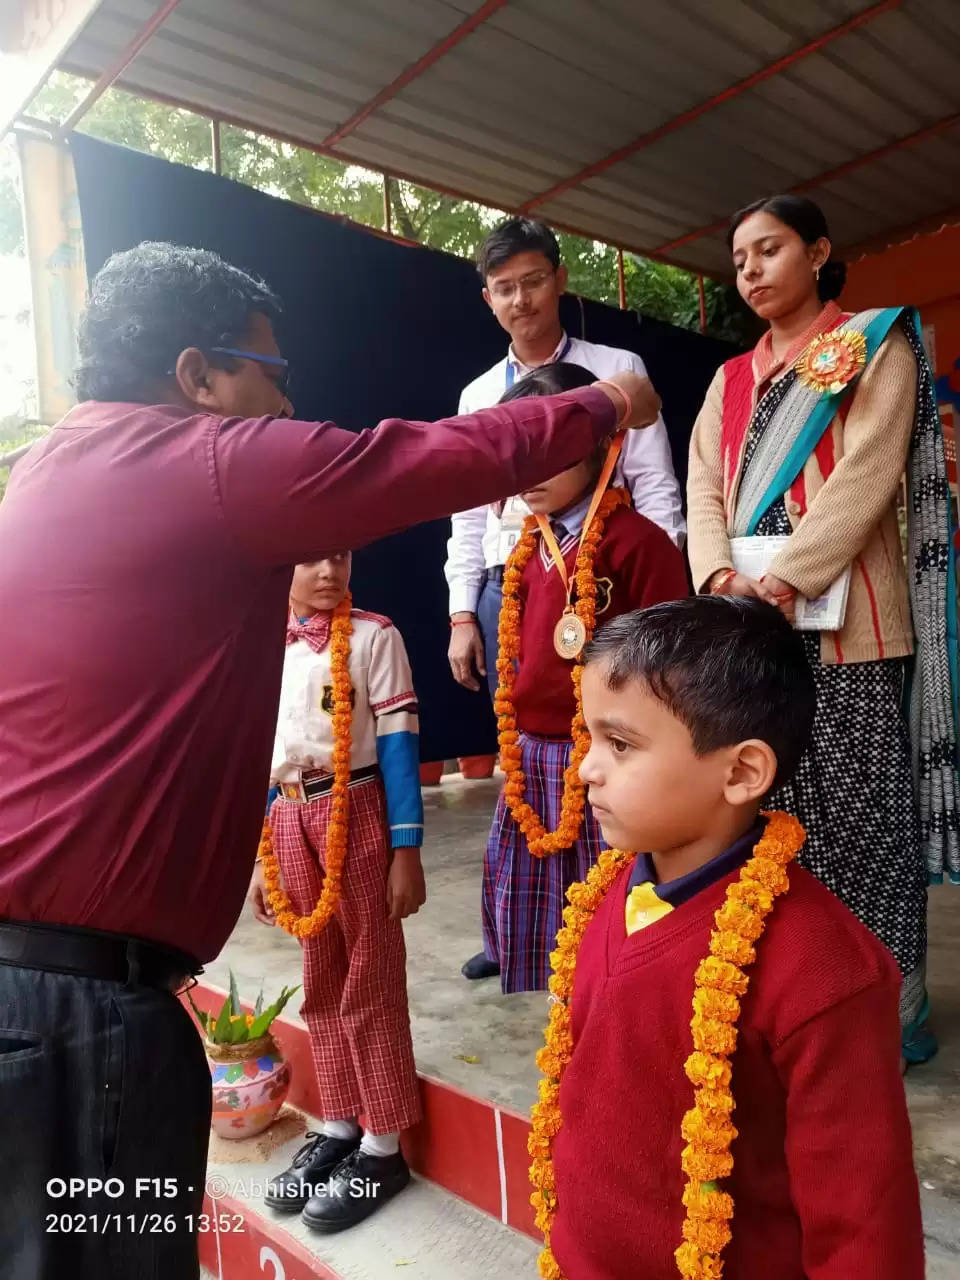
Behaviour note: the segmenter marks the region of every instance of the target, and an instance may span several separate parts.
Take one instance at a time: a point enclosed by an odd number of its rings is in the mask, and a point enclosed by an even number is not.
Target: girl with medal
[[[484,950],[463,965],[464,977],[477,978],[500,974],[503,992],[545,990],[568,887],[585,876],[605,846],[576,771],[588,747],[579,704],[580,653],[598,626],[619,614],[689,594],[683,557],[663,530],[633,510],[625,490],[609,488],[622,440],[619,436],[585,461],[521,495],[530,513],[506,564],[500,626],[499,685],[495,699],[505,783],[490,832],[485,859],[482,898]],[[595,376],[575,364],[555,363],[536,370],[512,386],[500,401],[555,394],[592,383]]]

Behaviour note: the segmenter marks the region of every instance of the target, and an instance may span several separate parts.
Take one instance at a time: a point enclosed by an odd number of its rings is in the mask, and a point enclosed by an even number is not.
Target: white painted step
[[[302,1142],[305,1128],[318,1128],[318,1123],[287,1106],[269,1141],[257,1139],[234,1143],[212,1141],[208,1174],[219,1195],[225,1192],[257,1229],[258,1242],[242,1261],[222,1261],[220,1271],[201,1268],[201,1280],[300,1280],[308,1274],[333,1275],[341,1280],[490,1280],[535,1280],[538,1244],[430,1182],[414,1177],[410,1185],[372,1218],[349,1231],[330,1237],[313,1234],[296,1214],[282,1215],[264,1207],[259,1193],[270,1179],[288,1166]],[[946,1200],[923,1189],[928,1280],[956,1280],[960,1275],[960,1251]],[[320,1264],[316,1272],[296,1266],[290,1275],[265,1258],[260,1232],[279,1248],[294,1241]],[[222,1213],[228,1206],[221,1200],[218,1207]]]
[[[410,1185],[370,1219],[349,1230],[330,1237],[312,1232],[296,1214],[281,1214],[267,1208],[262,1201],[262,1189],[271,1178],[288,1166],[303,1141],[303,1128],[316,1128],[319,1124],[306,1117],[293,1135],[270,1151],[258,1138],[236,1143],[212,1141],[207,1184],[219,1177],[218,1190],[242,1207],[252,1226],[268,1231],[272,1241],[289,1243],[291,1238],[320,1264],[341,1280],[472,1280],[536,1278],[537,1243],[436,1185],[414,1175]],[[223,1263],[221,1276],[214,1275],[213,1280],[251,1280],[261,1274],[256,1268]]]
[[[536,1243],[433,1184],[415,1177],[408,1188],[368,1221],[334,1237],[315,1235],[296,1215],[282,1223],[301,1244],[334,1271],[341,1280],[380,1280],[393,1275],[419,1280],[488,1280],[492,1277],[536,1277]]]

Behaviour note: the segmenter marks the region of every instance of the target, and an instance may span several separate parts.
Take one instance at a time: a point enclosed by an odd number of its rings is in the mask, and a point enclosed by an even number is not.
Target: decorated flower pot
[[[226,1139],[243,1139],[260,1133],[272,1123],[287,1095],[290,1084],[290,1067],[271,1035],[267,1033],[254,1040],[236,1044],[214,1044],[207,1041],[205,1047],[211,1070],[213,1101],[212,1128],[219,1136]]]

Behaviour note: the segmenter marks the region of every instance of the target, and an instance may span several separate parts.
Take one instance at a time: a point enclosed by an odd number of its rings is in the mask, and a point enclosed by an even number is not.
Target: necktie
[[[568,531],[561,521],[555,520],[550,520],[551,526],[557,542],[561,544],[569,535]]]

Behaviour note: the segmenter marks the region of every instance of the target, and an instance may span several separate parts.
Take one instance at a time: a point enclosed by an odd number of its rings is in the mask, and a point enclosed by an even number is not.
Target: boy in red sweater
[[[684,1240],[684,1116],[694,1105],[694,1087],[683,1068],[694,1047],[691,1023],[695,973],[710,950],[716,914],[769,823],[760,813],[761,799],[791,776],[812,728],[815,692],[800,639],[776,610],[758,601],[700,596],[621,617],[604,629],[588,650],[582,698],[593,745],[580,770],[605,839],[615,848],[648,851],[629,857],[587,925],[577,952],[571,1004],[573,1048],[559,1087],[560,1127],[551,1149],[557,1201],[549,1238],[559,1275],[573,1280],[673,1280],[680,1275],[719,1276],[698,1257],[684,1271],[674,1253]],[[740,1003],[732,1065],[732,1172],[696,1186],[705,1196],[719,1189],[733,1197],[732,1239],[715,1248],[726,1280],[923,1280],[922,1227],[898,1050],[899,973],[890,953],[824,886],[791,861],[786,892],[775,898],[751,961],[739,958],[749,981]]]
[[[561,657],[555,646],[555,631],[568,603],[567,582],[571,579],[606,454],[603,447],[590,458],[520,496],[531,513],[548,517],[554,540],[552,550],[541,532],[534,532],[537,548],[524,569],[518,597],[520,650],[512,701],[523,755],[524,797],[550,832],[558,827],[566,773],[573,749],[571,727],[576,707],[572,678],[573,657]],[[566,889],[585,876],[603,847],[598,826],[586,804],[582,824],[570,847],[544,857],[534,857],[502,794],[490,832],[485,860],[482,902],[484,951],[463,965],[464,977],[477,978],[499,974],[504,993],[546,989],[550,971],[549,958],[561,923]],[[624,492],[623,501],[607,514],[601,504],[591,527],[603,530],[591,567],[597,593],[595,610],[597,626],[627,611],[688,594],[683,556],[663,530],[631,508]],[[500,401],[554,394],[588,384],[594,376],[576,364],[555,363],[541,367],[514,385]],[[563,558],[566,582],[553,558],[558,553]],[[568,602],[577,603],[577,589],[573,584]]]

